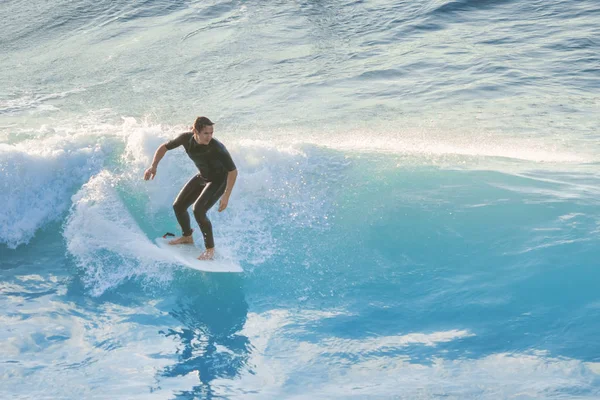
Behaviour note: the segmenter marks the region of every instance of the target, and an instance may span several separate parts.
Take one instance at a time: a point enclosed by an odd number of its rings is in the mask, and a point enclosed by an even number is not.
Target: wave
[[[290,221],[299,226],[320,226],[331,207],[327,202],[328,191],[342,180],[353,179],[345,173],[356,157],[389,157],[388,168],[427,166],[438,168],[487,169],[538,179],[546,169],[574,170],[572,174],[561,173],[566,177],[579,175],[578,181],[569,184],[569,193],[594,193],[585,174],[586,168],[594,168],[595,155],[574,147],[561,147],[540,139],[496,138],[473,135],[452,136],[430,131],[400,131],[372,126],[367,132],[354,127],[346,131],[335,130],[316,133],[312,131],[269,131],[266,138],[263,132],[245,130],[243,136],[234,128],[222,138],[236,159],[241,175],[233,195],[230,211],[214,215],[218,224],[229,226],[229,231],[216,231],[216,238],[233,246],[230,238],[249,235],[252,239],[236,246],[238,251],[246,254],[248,263],[257,264],[274,252],[273,240],[269,233],[273,226],[288,226]],[[53,127],[44,126],[37,132],[13,136],[22,140],[16,144],[0,144],[0,166],[4,172],[0,177],[0,185],[5,188],[0,195],[5,206],[0,211],[0,241],[11,248],[28,243],[37,230],[49,222],[57,220],[72,204],[70,197],[95,174],[102,170],[112,173],[125,192],[145,196],[148,209],[139,211],[154,217],[157,213],[170,216],[172,201],[185,182],[196,173],[193,165],[180,150],[170,152],[162,161],[155,182],[144,182],[140,179],[159,145],[184,130],[184,126],[164,126],[125,117],[120,124],[101,123],[96,116],[90,116],[74,123]],[[264,248],[264,253],[253,249],[258,247]]]

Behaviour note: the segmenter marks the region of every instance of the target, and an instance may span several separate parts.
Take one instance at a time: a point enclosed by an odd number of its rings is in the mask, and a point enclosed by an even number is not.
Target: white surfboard
[[[154,240],[157,243],[158,247],[167,252],[174,262],[183,266],[200,271],[209,272],[217,272],[240,273],[244,271],[239,264],[231,260],[221,259],[217,257],[213,260],[198,260],[197,258],[203,251],[199,249],[195,246],[190,244],[174,245],[169,245],[168,243],[172,238],[165,239],[165,238],[160,237]]]

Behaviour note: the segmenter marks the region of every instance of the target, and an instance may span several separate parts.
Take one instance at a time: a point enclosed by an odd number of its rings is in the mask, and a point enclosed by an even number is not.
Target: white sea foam
[[[60,218],[71,204],[71,196],[86,182],[103,168],[118,169],[119,165],[105,165],[114,155],[125,139],[137,130],[161,131],[160,126],[148,128],[146,124],[130,119],[124,119],[123,123],[116,125],[102,121],[102,113],[98,112],[75,122],[65,122],[60,125],[44,125],[34,131],[23,131],[15,130],[15,141],[11,144],[0,144],[0,200],[3,204],[0,214],[0,242],[11,248],[28,243],[38,230],[46,224]]]
[[[398,123],[385,125],[377,120],[367,125],[331,126],[301,128],[295,129],[283,128],[265,132],[261,130],[246,131],[246,137],[256,137],[273,146],[282,147],[305,144],[312,144],[337,150],[351,155],[368,154],[383,154],[401,157],[400,164],[407,163],[413,165],[429,165],[445,167],[490,169],[503,171],[553,168],[565,169],[578,168],[583,164],[598,162],[597,155],[588,143],[574,141],[557,142],[554,138],[537,137],[512,136],[473,131],[456,132],[450,131],[442,131],[437,127],[408,127]]]
[[[39,228],[45,224],[56,219],[65,212],[69,205],[69,199],[73,191],[99,169],[104,157],[102,149],[93,143],[86,143],[70,138],[59,138],[55,136],[44,140],[27,140],[14,145],[0,144],[0,201],[2,205],[0,212],[0,242],[12,248],[28,242]]]
[[[330,337],[323,340],[308,341],[301,339],[318,320],[332,316],[310,311],[295,313],[285,310],[273,310],[262,314],[250,313],[243,332],[252,341],[254,348],[249,364],[253,366],[251,373],[243,373],[239,381],[215,380],[212,388],[227,390],[227,393],[245,393],[245,398],[290,398],[301,399],[324,398],[395,398],[404,399],[442,397],[454,399],[483,398],[481,399],[553,397],[562,398],[574,387],[580,398],[596,398],[600,393],[593,385],[600,377],[600,365],[575,359],[550,357],[544,350],[525,353],[498,353],[475,358],[445,359],[443,351],[432,357],[431,362],[423,363],[411,359],[411,346],[428,346],[434,348],[442,344],[475,336],[471,331],[455,330],[424,333],[416,332],[359,340]],[[294,384],[294,376],[302,376],[301,385]],[[589,388],[583,393],[580,388]]]
[[[10,115],[27,110],[32,112],[41,111],[57,111],[60,109],[51,104],[46,103],[50,101],[64,98],[72,94],[86,91],[82,88],[74,89],[58,93],[42,94],[29,92],[15,93],[8,99],[0,99],[0,114],[6,114]]]
[[[198,374],[194,372],[183,376],[169,377],[161,376],[159,385],[156,380],[162,370],[177,361],[177,343],[167,336],[160,333],[157,325],[136,322],[136,317],[140,315],[161,322],[162,313],[155,308],[153,302],[139,307],[130,307],[109,303],[95,307],[93,312],[85,307],[80,308],[73,302],[50,301],[48,296],[28,298],[19,308],[19,312],[28,317],[0,315],[0,323],[5,329],[0,329],[0,358],[8,362],[0,363],[0,399],[71,399],[84,398],[107,399],[111,398],[146,399],[161,399],[174,397],[177,392],[191,388],[198,383]],[[0,306],[15,307],[13,302],[20,297],[4,296],[0,299]],[[3,288],[19,294],[26,294],[25,285],[14,284],[9,288]],[[164,321],[164,329],[175,328],[167,317]],[[52,284],[38,284],[37,288],[56,287],[56,281]],[[67,290],[59,285],[60,290]]]

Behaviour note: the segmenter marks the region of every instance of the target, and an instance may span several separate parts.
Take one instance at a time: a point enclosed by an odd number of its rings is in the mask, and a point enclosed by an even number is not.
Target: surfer
[[[180,191],[173,204],[173,208],[178,222],[182,230],[182,236],[170,241],[170,245],[185,244],[193,244],[192,231],[190,224],[190,218],[187,210],[193,203],[193,213],[203,235],[206,250],[197,258],[201,260],[213,259],[214,253],[214,242],[212,225],[207,216],[207,211],[221,198],[218,210],[220,213],[227,208],[229,199],[237,177],[237,169],[228,151],[224,145],[213,137],[214,123],[205,117],[197,117],[191,131],[182,134],[166,143],[162,144],[156,151],[151,165],[144,173],[144,180],[154,179],[157,171],[157,166],[168,150],[183,146],[187,154],[199,170],[198,174],[191,178]]]

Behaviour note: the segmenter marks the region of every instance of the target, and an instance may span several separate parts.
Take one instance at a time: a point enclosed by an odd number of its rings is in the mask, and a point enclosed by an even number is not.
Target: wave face
[[[11,0],[0,6],[0,39],[5,57],[0,66],[0,299],[0,376],[0,398],[119,398],[138,399],[259,398],[448,398],[452,399],[557,398],[600,398],[600,300],[598,294],[600,243],[600,149],[599,144],[597,2],[434,0],[415,2],[372,1],[298,2],[185,1],[53,2]],[[159,145],[187,129],[198,114],[216,121],[215,136],[228,147],[240,174],[226,211],[210,210],[219,255],[242,265],[244,274],[202,273],[179,266],[152,242],[166,231],[179,232],[172,208],[175,196],[197,170],[181,148],[166,153],[152,182],[140,179]]]

